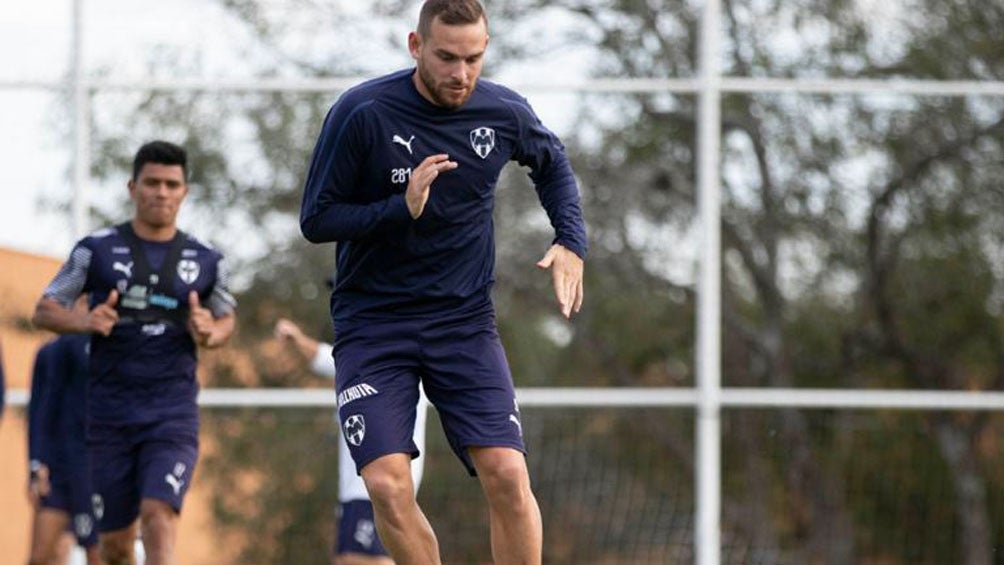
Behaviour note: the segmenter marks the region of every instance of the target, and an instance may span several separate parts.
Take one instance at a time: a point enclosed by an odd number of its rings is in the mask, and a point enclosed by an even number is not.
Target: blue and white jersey
[[[152,422],[175,417],[197,417],[196,346],[187,328],[189,291],[194,290],[199,294],[200,302],[218,317],[232,313],[237,305],[228,288],[228,277],[222,265],[223,257],[219,252],[180,231],[172,242],[155,242],[138,239],[127,223],[98,231],[80,241],[43,294],[69,308],[81,294],[88,294],[91,307],[106,301],[112,289],[118,290],[120,297],[117,304],[120,319],[109,336],[92,335],[89,411],[93,421],[120,424]]]
[[[86,402],[89,372],[88,350],[90,346],[90,336],[82,334],[65,334],[47,343],[37,351],[32,373],[31,393],[28,409],[29,460],[39,462],[63,472],[72,473],[84,468],[86,461],[86,433],[87,415]]]
[[[481,79],[469,100],[458,109],[443,109],[423,99],[412,81],[413,68],[368,81],[346,92],[329,111],[313,154],[299,219],[304,236],[312,242],[337,242],[337,280],[332,299],[332,313],[337,328],[369,318],[412,313],[423,314],[487,301],[494,278],[495,245],[492,214],[497,180],[503,167],[511,160],[528,167],[541,202],[556,233],[554,241],[585,257],[586,239],[577,185],[559,138],[543,126],[526,100],[514,91]],[[413,169],[430,155],[446,153],[459,167],[441,174],[432,184],[429,199],[421,216],[413,220],[403,197]]]

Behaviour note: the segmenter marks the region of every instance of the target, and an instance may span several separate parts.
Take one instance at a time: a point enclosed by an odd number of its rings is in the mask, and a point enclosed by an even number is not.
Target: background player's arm
[[[276,324],[274,332],[276,337],[293,345],[305,359],[309,359],[312,372],[323,377],[334,379],[335,375],[335,367],[332,355],[332,346],[318,341],[308,336],[293,322],[281,317]]]
[[[50,439],[46,437],[47,419],[50,409],[50,370],[48,358],[45,352],[49,346],[44,346],[36,356],[32,372],[31,391],[27,409],[28,415],[28,447],[29,479],[27,492],[29,500],[33,507],[37,507],[42,496],[46,496],[49,492],[50,488],[47,463],[47,458],[44,453],[46,441]]]
[[[32,321],[35,326],[58,333],[95,333],[108,336],[119,319],[115,306],[118,300],[118,294],[117,290],[112,290],[105,301],[88,310],[84,308],[69,308],[55,299],[45,295],[38,301]]]

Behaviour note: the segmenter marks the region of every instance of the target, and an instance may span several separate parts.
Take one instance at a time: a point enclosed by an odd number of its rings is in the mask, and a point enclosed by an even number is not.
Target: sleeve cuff
[[[336,374],[333,354],[333,348],[330,344],[324,343],[319,343],[317,352],[311,362],[311,370],[316,374],[323,377],[334,379]]]

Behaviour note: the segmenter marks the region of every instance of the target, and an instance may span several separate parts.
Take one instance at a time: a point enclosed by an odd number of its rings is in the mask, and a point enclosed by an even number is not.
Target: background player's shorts
[[[40,502],[41,507],[62,511],[70,516],[69,531],[74,534],[80,546],[89,547],[97,543],[97,527],[92,502],[93,492],[91,488],[90,475],[87,469],[73,469],[70,465],[60,462],[50,462],[48,466],[49,470],[50,490],[48,495],[41,497]]]
[[[337,539],[335,554],[354,553],[371,556],[387,556],[388,553],[377,534],[374,518],[372,504],[367,500],[352,500],[341,503],[336,509]]]
[[[437,409],[451,448],[473,476],[475,471],[467,449],[473,446],[509,447],[525,453],[520,419],[512,379],[495,324],[494,314],[489,303],[487,308],[435,317],[417,317],[367,323],[340,334],[335,349],[339,414],[343,434],[358,470],[382,455],[401,452],[417,456],[417,448],[412,440],[420,379],[428,398]]]
[[[160,500],[170,505],[176,512],[180,512],[183,499],[189,487],[198,456],[198,420],[169,421],[146,424],[124,425],[111,425],[92,422],[89,429],[88,444],[91,456],[93,487],[97,497],[99,528],[102,532],[114,531],[127,527],[138,517],[141,500],[145,498]]]

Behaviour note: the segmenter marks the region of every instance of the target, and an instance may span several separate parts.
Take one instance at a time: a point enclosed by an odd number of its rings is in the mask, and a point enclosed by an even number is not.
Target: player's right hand
[[[419,218],[422,214],[429,197],[429,193],[432,182],[443,172],[454,169],[458,166],[457,162],[449,160],[448,154],[437,154],[425,158],[412,172],[405,194],[405,198],[408,209],[413,219]]]
[[[87,326],[90,332],[108,336],[119,319],[118,313],[115,309],[119,296],[117,290],[113,289],[110,292],[105,302],[99,304],[87,313]]]

